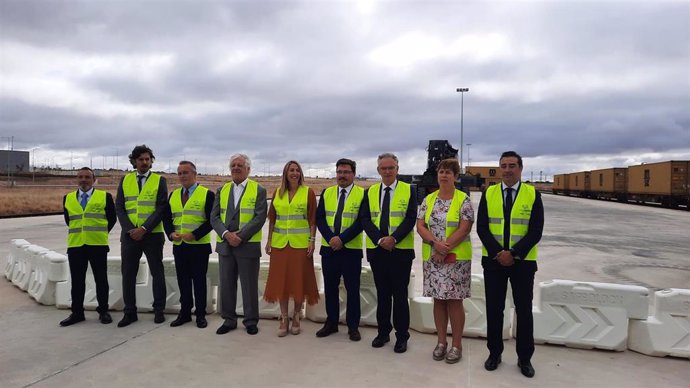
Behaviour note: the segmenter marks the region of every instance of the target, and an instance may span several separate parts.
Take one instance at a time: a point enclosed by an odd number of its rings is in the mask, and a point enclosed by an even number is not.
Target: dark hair
[[[340,158],[336,163],[336,168],[337,168],[342,165],[349,165],[352,169],[353,174],[356,173],[356,162],[352,160],[345,158]]]
[[[86,170],[91,172],[92,176],[92,177],[94,180],[96,179],[94,171],[91,168],[87,167],[83,167],[78,170],[78,171],[82,171]]]
[[[179,165],[190,165],[195,173],[197,172],[195,164],[193,162],[185,160],[183,160],[179,162]]]
[[[144,144],[140,145],[135,146],[130,155],[128,156],[129,160],[133,167],[136,167],[136,159],[142,155],[142,154],[147,153],[150,155],[152,161],[154,161],[155,157],[151,149]]]
[[[278,189],[277,197],[281,197],[287,193],[289,189],[289,184],[287,174],[288,176],[288,170],[291,164],[295,164],[298,168],[300,172],[300,177],[298,182],[298,186],[303,185],[304,181],[304,176],[302,168],[300,164],[296,161],[290,159],[285,165],[283,169],[281,180],[281,185]]]
[[[443,169],[451,170],[456,178],[458,177],[460,173],[460,169],[458,160],[454,158],[448,158],[450,159],[445,159],[440,162],[439,163],[437,167],[437,172]]]
[[[514,151],[506,151],[505,153],[504,151],[499,160],[500,163],[500,160],[506,157],[516,157],[518,160],[518,164],[521,169],[523,166],[523,164],[522,157]]]

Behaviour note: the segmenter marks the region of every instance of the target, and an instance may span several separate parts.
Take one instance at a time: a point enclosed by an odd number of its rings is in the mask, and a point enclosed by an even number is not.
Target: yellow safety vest
[[[239,222],[239,228],[240,230],[250,222],[254,218],[258,191],[258,183],[248,178],[241,200],[238,202],[240,215]],[[231,190],[232,192],[234,183],[231,181],[223,185],[220,194],[220,198],[219,202],[220,206],[220,215],[221,221],[225,224],[226,220],[226,216]],[[259,230],[250,238],[248,242],[261,242],[262,236],[262,230]],[[217,239],[218,242],[222,242],[223,238],[218,234]]]
[[[411,190],[410,185],[404,182],[398,181],[390,205],[389,221],[390,229],[391,235],[403,221],[408,207]],[[382,183],[378,183],[369,187],[368,194],[369,208],[373,224],[378,228],[380,227],[380,194]],[[413,231],[410,231],[402,240],[397,242],[395,247],[401,249],[414,249],[414,240]],[[367,235],[367,248],[371,249],[376,248],[377,245]]]
[[[354,185],[346,199],[342,215],[341,224],[341,232],[345,230],[356,222],[360,206],[363,199],[364,190],[361,186]],[[338,204],[338,194],[341,188],[336,185],[326,189],[322,195],[322,199],[324,202],[325,216],[327,224],[332,231],[334,231],[334,222]],[[363,245],[362,236],[362,232],[345,244],[345,248],[356,249],[362,249]],[[323,237],[321,242],[322,246],[329,246],[328,242]]]
[[[86,206],[86,208],[82,209],[80,202],[77,198],[79,191],[67,195],[65,202],[65,207],[68,213],[69,220],[67,242],[68,248],[79,247],[84,245],[97,246],[108,246],[108,222],[105,211],[106,205],[106,192],[101,190],[94,190]]]
[[[149,174],[140,194],[137,181],[137,175],[136,171],[126,175],[123,181],[123,190],[125,202],[125,208],[129,219],[135,227],[141,227],[154,212],[156,208],[156,203],[160,179],[160,175],[153,173]],[[162,223],[159,223],[149,232],[154,233],[163,233],[163,228]]]
[[[182,202],[182,188],[176,189],[172,194],[169,201],[175,231],[179,233],[191,233],[208,220],[205,211],[208,188],[198,185],[183,207]],[[210,232],[199,239],[192,241],[184,241],[187,244],[203,244],[210,243]],[[180,245],[182,241],[173,241],[173,245]]]
[[[464,192],[456,189],[446,217],[446,223],[445,234],[446,240],[459,228],[461,217],[461,207],[467,196]],[[456,254],[456,261],[471,260],[472,256],[472,248],[469,233],[462,242],[449,251]],[[429,222],[433,207],[438,196],[438,190],[428,195],[425,199],[426,204],[425,221],[427,228],[429,228]],[[432,247],[430,243],[424,242],[422,248],[423,260],[428,261],[431,256]]]
[[[276,219],[271,240],[271,247],[278,248],[283,248],[289,244],[294,248],[307,248],[309,243],[310,229],[308,219],[308,194],[309,190],[307,186],[301,185],[291,201],[289,201],[289,194],[286,192],[281,196],[276,195],[273,200],[273,204],[276,214]]]
[[[535,187],[521,182],[519,190],[514,202],[510,216],[510,241],[509,245],[511,248],[527,234],[532,210],[536,197]],[[486,199],[489,222],[489,230],[496,240],[503,246],[504,238],[504,226],[503,195],[502,185],[500,183],[491,186],[486,189]],[[523,259],[534,261],[537,259],[537,246],[535,245]],[[487,248],[483,246],[482,251],[483,257],[488,255]]]

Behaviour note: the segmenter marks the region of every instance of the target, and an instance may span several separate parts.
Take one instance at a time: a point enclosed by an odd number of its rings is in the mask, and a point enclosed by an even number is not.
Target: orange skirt
[[[308,257],[305,248],[293,248],[288,245],[283,248],[272,248],[270,258],[269,271],[266,286],[264,293],[264,300],[270,303],[273,303],[291,298],[298,303],[303,302],[306,300],[308,304],[313,305],[317,303],[319,299],[318,291],[314,269],[313,258]]]

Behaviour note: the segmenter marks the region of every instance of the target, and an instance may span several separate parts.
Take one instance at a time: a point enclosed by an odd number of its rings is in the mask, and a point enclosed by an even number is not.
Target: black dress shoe
[[[60,322],[60,326],[64,327],[68,326],[84,321],[85,319],[84,315],[70,314],[70,316]]]
[[[246,332],[251,335],[256,335],[258,332],[259,331],[257,325],[250,325],[246,327]]]
[[[321,329],[316,332],[316,336],[320,338],[329,336],[330,335],[338,332],[338,326],[337,324],[333,324],[327,321]]]
[[[352,329],[348,331],[349,339],[352,341],[359,341],[361,340],[361,336],[359,331],[357,330],[359,329]]]
[[[165,320],[165,316],[163,312],[161,311],[155,311],[154,314],[154,323],[159,324],[164,322]]]
[[[407,349],[407,339],[403,340],[396,340],[396,342],[394,348],[394,352],[397,353],[405,353]]]
[[[217,329],[216,334],[221,335],[225,334],[231,331],[236,329],[236,327],[231,326],[223,324]]]
[[[109,324],[113,322],[111,315],[107,312],[103,313],[100,313],[99,315],[99,319],[102,324]]]
[[[501,362],[501,356],[492,356],[490,355],[485,362],[484,366],[487,371],[492,371],[496,369]]]
[[[136,314],[125,314],[122,319],[118,324],[118,327],[125,327],[138,320],[138,318]]]
[[[170,324],[171,327],[177,327],[182,325],[191,321],[191,317],[189,316],[178,315],[178,317],[173,321]]]
[[[375,337],[371,344],[372,347],[376,348],[380,348],[390,341],[390,337],[388,336],[384,336],[378,335],[380,336]]]
[[[197,317],[196,320],[196,324],[198,328],[206,328],[208,325],[208,323],[205,317]],[[191,321],[191,318],[190,319]]]
[[[535,371],[530,361],[527,361],[523,362],[519,360],[517,365],[520,369],[521,373],[525,376],[529,378],[531,378],[535,375]]]

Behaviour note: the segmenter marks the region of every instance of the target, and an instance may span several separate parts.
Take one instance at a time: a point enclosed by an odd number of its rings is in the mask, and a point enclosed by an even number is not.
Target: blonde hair
[[[303,185],[304,181],[304,176],[302,168],[300,164],[296,161],[290,159],[285,165],[283,169],[280,188],[278,188],[277,197],[282,197],[288,190],[289,186],[288,177],[287,179],[288,170],[291,164],[295,164],[298,168],[300,172],[300,177],[298,182],[298,186]]]

